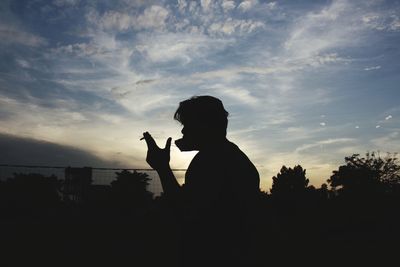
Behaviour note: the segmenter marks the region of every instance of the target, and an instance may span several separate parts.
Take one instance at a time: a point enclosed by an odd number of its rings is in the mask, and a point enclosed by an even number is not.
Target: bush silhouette
[[[14,173],[14,177],[9,179],[1,184],[2,189],[1,196],[1,206],[11,213],[15,216],[40,215],[44,215],[49,209],[60,208],[61,199],[59,191],[61,186],[61,181],[57,179],[57,177],[53,175],[47,177],[41,174],[33,173],[26,174],[18,173]]]
[[[298,165],[293,168],[294,169],[283,166],[278,174],[272,178],[273,182],[271,190],[270,190],[272,197],[277,198],[289,198],[298,197],[305,193],[308,185],[309,181],[305,176],[306,170],[299,165]]]
[[[353,195],[386,194],[391,194],[398,190],[400,183],[400,166],[397,162],[396,153],[392,156],[389,152],[384,158],[380,157],[379,153],[371,152],[372,153],[367,152],[365,157],[362,157],[358,154],[354,154],[349,157],[345,157],[345,165],[340,166],[338,170],[333,171],[333,175],[327,180],[331,187],[340,195]]]
[[[112,201],[115,207],[121,211],[128,212],[135,210],[147,208],[151,202],[154,194],[146,189],[149,184],[150,179],[146,173],[134,172],[124,170],[120,172],[116,172],[116,179],[111,184],[111,195]]]

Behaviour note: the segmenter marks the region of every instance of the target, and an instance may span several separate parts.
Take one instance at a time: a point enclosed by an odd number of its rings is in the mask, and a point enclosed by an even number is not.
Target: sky
[[[344,157],[355,153],[364,154],[368,151],[400,152],[400,2],[375,0],[351,1],[264,1],[250,0],[238,1],[216,0],[189,1],[99,0],[29,0],[2,0],[0,4],[0,137],[7,138],[9,152],[13,142],[24,138],[42,144],[48,143],[75,153],[66,153],[58,163],[68,165],[76,162],[76,150],[92,160],[97,157],[99,164],[111,164],[107,167],[149,168],[145,161],[146,144],[138,139],[148,130],[162,147],[168,137],[181,138],[181,125],[172,119],[179,102],[195,95],[211,95],[221,99],[229,113],[228,139],[236,143],[249,157],[260,172],[262,189],[269,190],[273,176],[278,173],[282,165],[293,167],[298,164],[302,165],[311,184],[318,186],[327,180],[335,169],[344,162]],[[196,152],[181,152],[173,145],[171,149],[171,167],[185,169]],[[10,157],[8,164],[21,164],[18,156]],[[14,150],[24,153],[20,142]],[[43,165],[48,159],[41,152]]]

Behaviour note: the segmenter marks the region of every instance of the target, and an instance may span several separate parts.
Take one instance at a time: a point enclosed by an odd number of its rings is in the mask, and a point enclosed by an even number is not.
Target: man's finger
[[[173,138],[169,137],[166,142],[165,149],[165,150],[170,151],[171,143],[172,139]]]
[[[155,141],[151,135],[147,132],[143,133],[143,136],[147,144],[148,148],[151,148],[158,147]]]

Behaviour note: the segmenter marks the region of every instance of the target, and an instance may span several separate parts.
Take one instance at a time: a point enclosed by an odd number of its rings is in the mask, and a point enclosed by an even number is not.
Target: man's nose
[[[181,131],[182,134],[185,134],[185,127],[183,127]]]

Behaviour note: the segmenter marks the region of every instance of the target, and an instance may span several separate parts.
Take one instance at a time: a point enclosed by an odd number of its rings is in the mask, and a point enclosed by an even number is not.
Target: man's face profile
[[[225,110],[220,100],[210,96],[199,96],[181,102],[179,107],[174,116],[183,126],[182,132],[183,136],[182,138],[175,141],[175,143],[181,151],[188,151],[204,149],[208,147],[213,143],[217,143],[225,139],[226,134],[227,118],[228,113]]]
[[[182,138],[175,141],[175,143],[180,150],[183,151],[188,151],[197,150],[199,149],[199,145],[201,142],[201,131],[200,127],[196,126],[196,124],[192,122],[186,122],[183,126],[181,132],[184,136]]]

